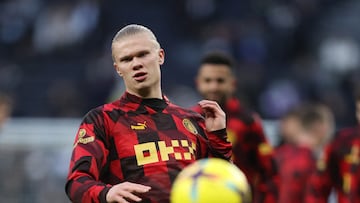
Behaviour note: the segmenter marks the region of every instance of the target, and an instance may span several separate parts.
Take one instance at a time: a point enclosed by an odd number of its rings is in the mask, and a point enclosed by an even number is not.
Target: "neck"
[[[127,90],[128,93],[132,94],[141,98],[147,99],[148,98],[155,98],[162,99],[162,93],[161,88],[156,88],[158,89],[143,89],[135,91],[132,91],[128,89]]]

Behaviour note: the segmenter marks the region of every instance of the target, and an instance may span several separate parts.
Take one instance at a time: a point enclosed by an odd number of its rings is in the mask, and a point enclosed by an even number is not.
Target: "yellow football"
[[[170,197],[171,203],[251,203],[251,194],[250,187],[245,176],[241,170],[231,163],[221,159],[215,158],[209,158],[196,161],[183,169],[176,178],[171,190],[171,194]]]

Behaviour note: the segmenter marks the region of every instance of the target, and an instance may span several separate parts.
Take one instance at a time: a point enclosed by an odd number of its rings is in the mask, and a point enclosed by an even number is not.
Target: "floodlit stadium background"
[[[238,95],[246,105],[257,111],[263,118],[271,142],[275,145],[278,140],[276,132],[276,121],[286,110],[299,103],[307,101],[318,101],[329,105],[335,114],[338,128],[354,124],[355,120],[352,93],[355,87],[360,85],[360,0],[292,0],[288,1],[238,0],[180,0],[176,1],[162,0],[153,1],[141,0],[124,1],[114,0],[100,1],[92,0],[4,0],[0,2],[0,91],[10,94],[15,101],[12,117],[0,132],[0,177],[3,181],[0,185],[0,202],[40,203],[45,202],[67,202],[64,191],[64,181],[76,130],[82,116],[90,109],[117,98],[124,90],[121,80],[113,70],[110,49],[111,38],[125,24],[136,23],[146,25],[154,31],[166,52],[166,61],[162,68],[164,93],[175,103],[187,107],[196,103],[200,98],[195,91],[193,80],[201,55],[208,50],[221,49],[230,52],[237,60]]]

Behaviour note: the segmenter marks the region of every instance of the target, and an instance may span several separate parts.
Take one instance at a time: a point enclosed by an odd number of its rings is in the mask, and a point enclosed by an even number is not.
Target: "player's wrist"
[[[222,135],[226,135],[227,134],[226,131],[226,127],[216,130],[210,131],[210,133],[221,136]]]
[[[100,202],[103,203],[108,203],[113,202],[109,199],[112,197],[109,196],[109,192],[112,187],[113,186],[107,186],[101,191],[100,196]]]

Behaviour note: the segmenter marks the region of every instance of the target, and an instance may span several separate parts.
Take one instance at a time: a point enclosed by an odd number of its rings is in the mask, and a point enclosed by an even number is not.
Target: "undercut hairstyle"
[[[141,33],[148,33],[153,39],[157,41],[157,40],[153,32],[148,28],[142,25],[135,24],[131,24],[124,27],[120,30],[117,33],[113,39],[112,43],[113,42],[115,42],[124,37],[131,36]]]
[[[301,113],[300,114],[300,119],[301,123],[305,129],[309,129],[317,122],[325,123],[326,122],[333,122],[333,118],[334,119],[331,111],[327,106],[320,104],[308,104],[304,106]]]
[[[144,33],[148,34],[156,43],[159,48],[160,48],[160,45],[154,33],[148,28],[142,25],[135,24],[131,24],[124,27],[120,30],[117,32],[112,41],[112,52],[113,50],[113,44],[117,42],[126,37]],[[115,60],[115,58],[113,54],[112,55],[114,62]]]
[[[290,118],[294,118],[299,119],[300,122],[300,118],[302,110],[302,106],[295,106],[289,109],[281,116],[280,120],[286,120]]]
[[[200,65],[206,64],[225,65],[229,67],[230,67],[231,70],[234,71],[235,63],[234,59],[228,54],[225,53],[220,51],[213,51],[205,54],[202,58],[200,63],[202,64]]]

